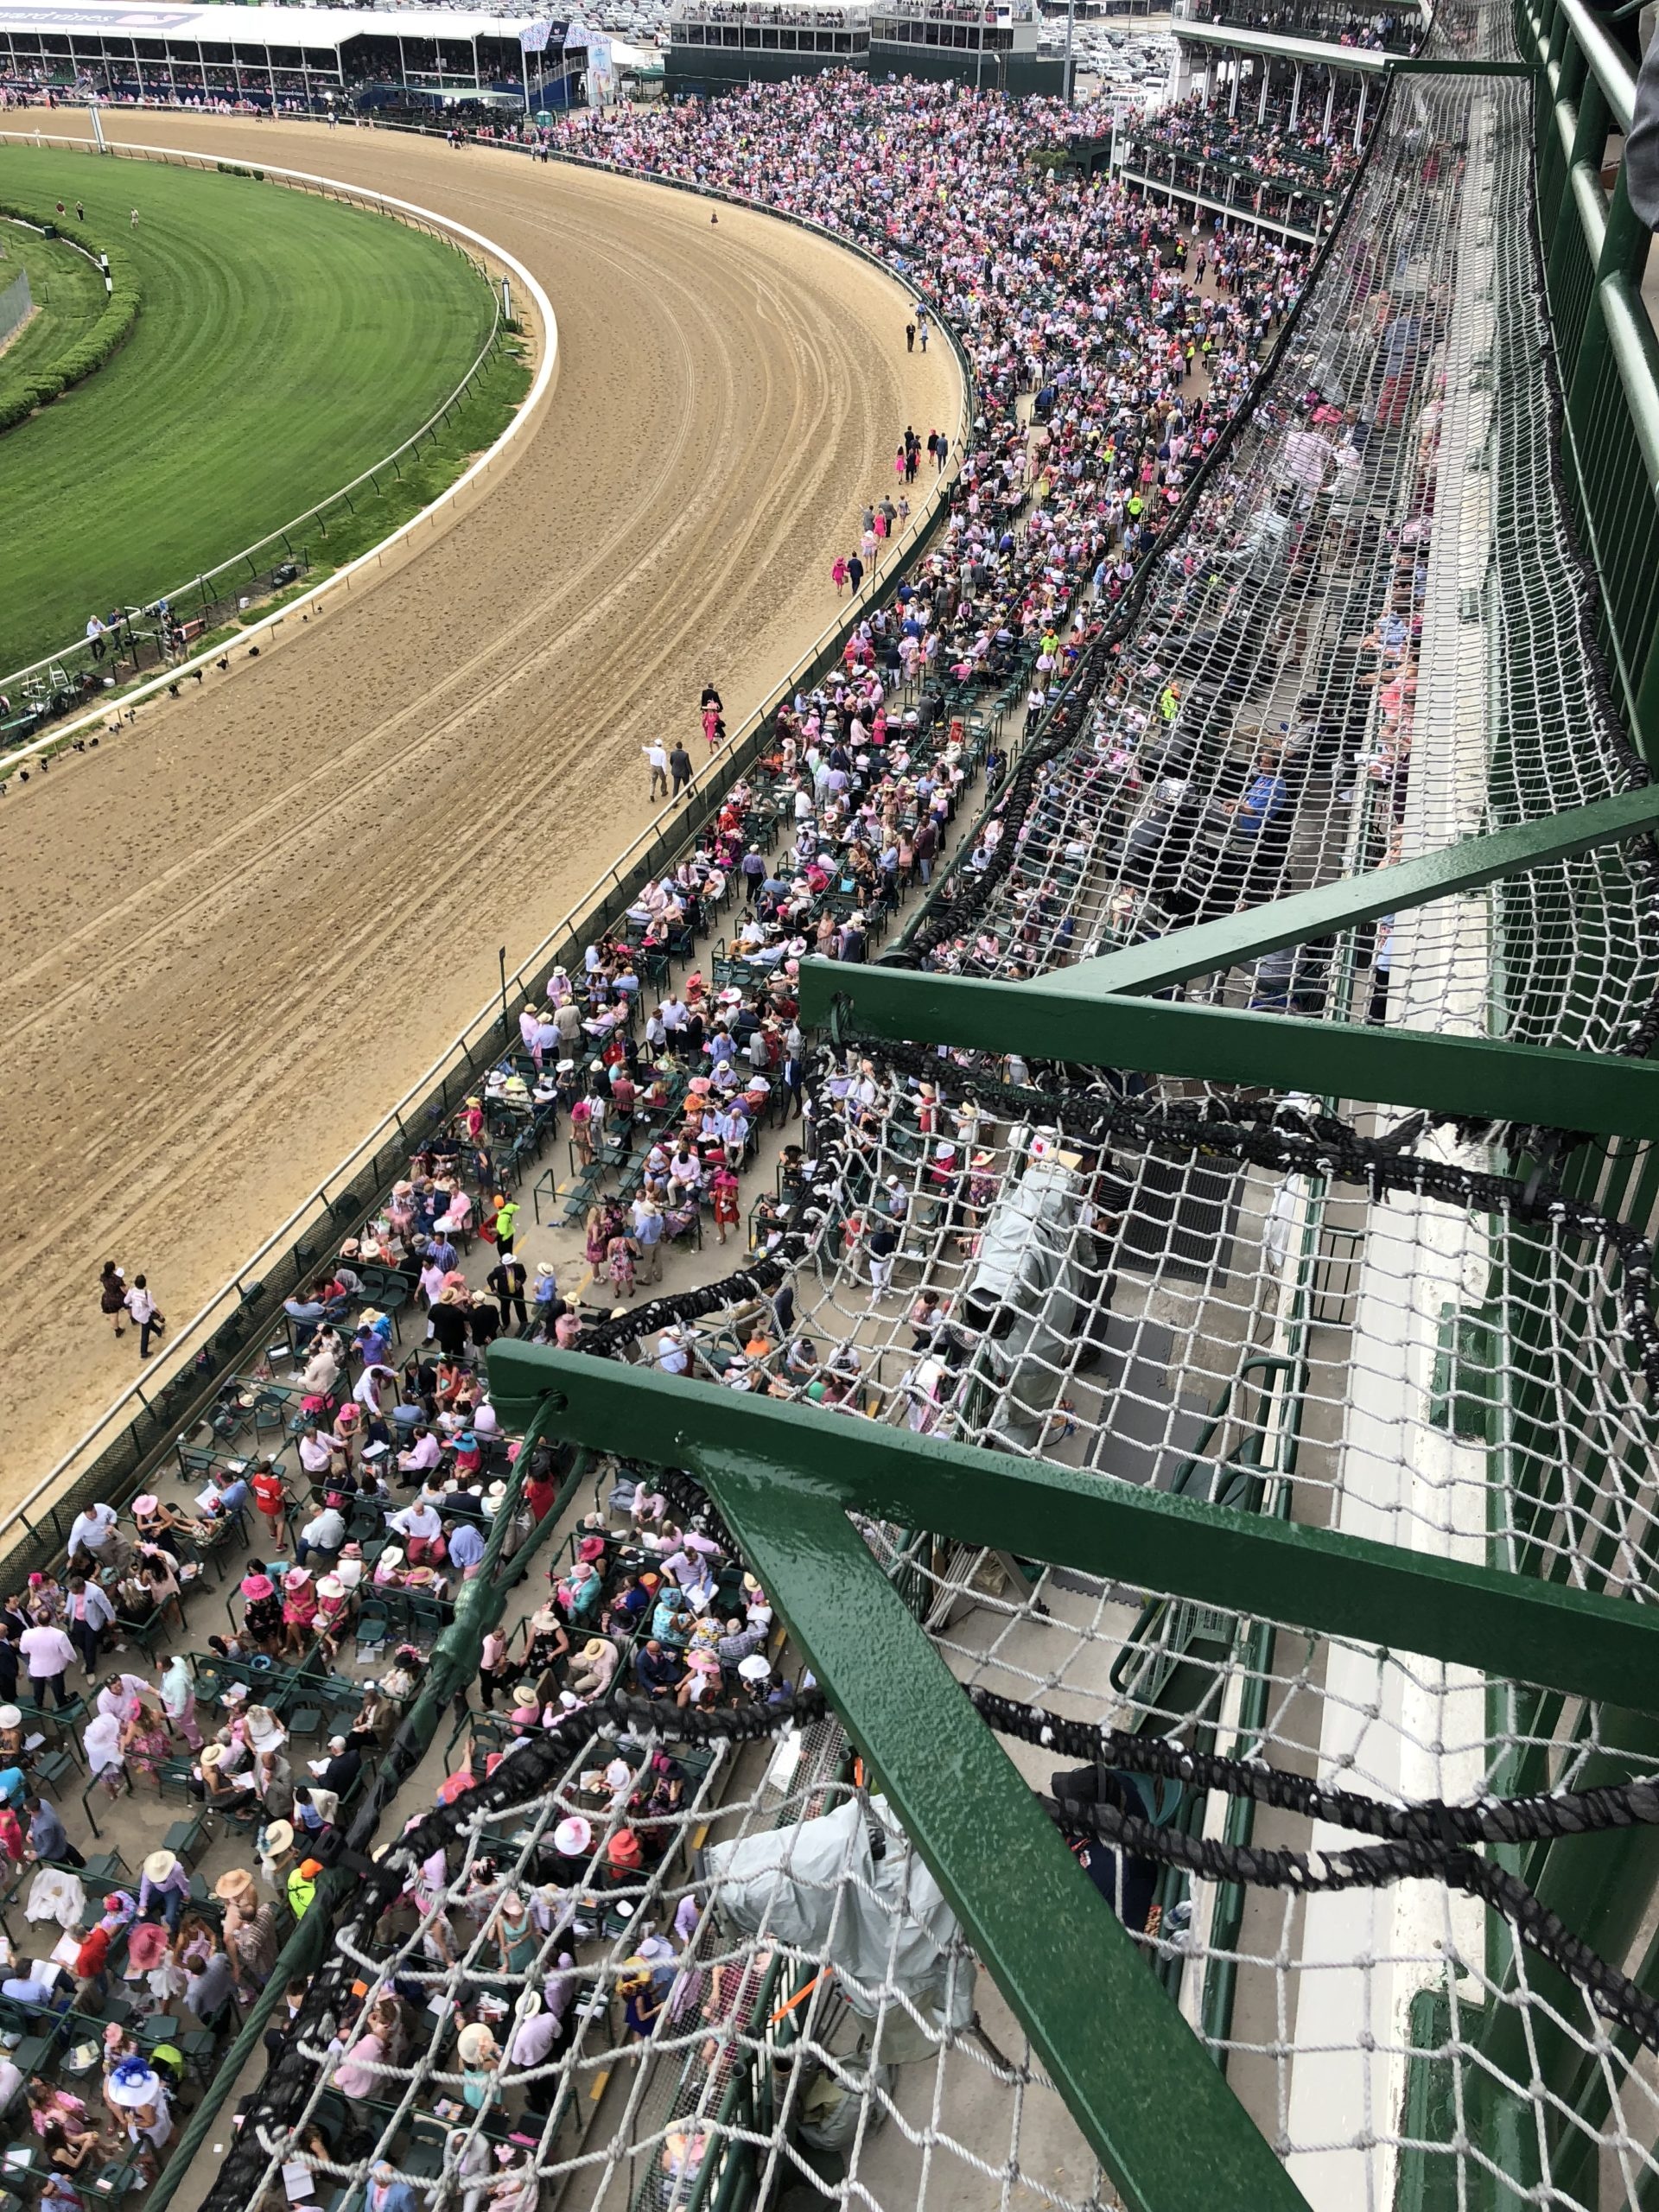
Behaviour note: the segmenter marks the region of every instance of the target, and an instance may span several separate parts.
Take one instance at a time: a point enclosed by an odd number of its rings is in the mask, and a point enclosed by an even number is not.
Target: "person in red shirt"
[[[73,1970],[78,1980],[77,2002],[85,1997],[90,1990],[101,2002],[107,1991],[107,1967],[113,1933],[106,1921],[100,1921],[83,1937],[75,1960]]]
[[[267,1462],[256,1471],[252,1478],[251,1488],[256,1506],[270,1524],[272,1541],[280,1547],[283,1537],[288,1499],[282,1475]]]
[[[551,1463],[537,1456],[532,1462],[526,1477],[524,1497],[536,1522],[539,1523],[552,1509],[556,1500],[557,1488],[553,1478]]]

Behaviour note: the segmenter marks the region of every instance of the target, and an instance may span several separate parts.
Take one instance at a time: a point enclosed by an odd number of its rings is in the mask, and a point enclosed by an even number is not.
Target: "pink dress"
[[[622,1235],[610,1239],[607,1255],[606,1269],[613,1287],[619,1290],[632,1290],[635,1280],[635,1265],[634,1254],[630,1240]]]

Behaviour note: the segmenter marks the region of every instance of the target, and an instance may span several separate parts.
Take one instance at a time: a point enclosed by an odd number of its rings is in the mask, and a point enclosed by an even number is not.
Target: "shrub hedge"
[[[0,397],[0,431],[11,427],[105,365],[130,335],[140,311],[141,299],[137,283],[120,258],[111,257],[110,271],[114,282],[104,311],[92,328],[48,368],[39,371],[14,393]],[[21,220],[38,229],[56,229],[55,218],[34,209],[0,201],[0,217]],[[95,255],[103,249],[93,244],[88,249]],[[79,235],[74,244],[89,243]]]

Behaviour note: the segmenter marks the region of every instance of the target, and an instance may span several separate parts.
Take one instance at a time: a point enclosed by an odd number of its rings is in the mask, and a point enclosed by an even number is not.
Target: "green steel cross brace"
[[[1446,897],[1463,896],[1491,882],[1659,826],[1659,785],[1646,785],[1544,817],[1473,837],[1399,863],[1364,872],[1044,974],[1030,988],[1058,995],[1095,997],[1109,993],[1147,992],[1256,959],[1271,951],[1361,923],[1412,910]]]
[[[917,1040],[1254,1088],[1422,1108],[1476,1121],[1521,1121],[1553,1128],[1647,1138],[1659,1136],[1659,1063],[1401,1028],[1383,1028],[1109,995],[1086,997],[1046,991],[1038,984],[997,982],[805,959],[800,964],[801,1020],[864,1039]]]
[[[856,1514],[1274,1619],[1649,1710],[1659,1709],[1659,1618],[1653,1610],[1375,1542],[1244,1516],[1062,1467],[950,1443],[549,1347],[499,1339],[488,1353],[492,1395],[502,1420],[653,1465],[689,1468],[709,1490],[1033,2043],[1092,2148],[1135,2212],[1289,2212],[1304,2202],[1099,1896],[1077,1878],[1062,1843],[847,1516]],[[1193,2139],[1207,2145],[1202,2171],[1185,2153]]]
[[[800,965],[802,1020],[823,1025],[838,1012],[861,1036],[955,1045],[1154,1073],[1413,1106],[1476,1119],[1513,1120],[1607,1135],[1659,1135],[1659,1063],[1395,1027],[1385,1029],[1136,997],[1257,958],[1272,950],[1387,914],[1396,914],[1648,830],[1659,822],[1659,785],[1646,785],[1540,820],[1464,841],[1445,850],[1369,872],[1015,983],[811,960]]]

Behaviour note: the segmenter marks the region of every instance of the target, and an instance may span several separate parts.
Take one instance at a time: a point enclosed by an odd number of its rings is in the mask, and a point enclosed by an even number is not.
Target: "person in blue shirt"
[[[213,1477],[221,1503],[226,1512],[238,1514],[245,1511],[251,1501],[250,1486],[241,1474],[219,1471]]]
[[[372,2171],[370,2184],[364,2196],[369,2212],[420,2212],[419,2202],[412,2188],[407,2183],[395,2178],[394,2171],[389,2164],[381,2161]]]
[[[479,1529],[469,1522],[463,1520],[456,1522],[448,1535],[448,1548],[450,1562],[466,1575],[469,1575],[483,1558],[486,1541]]]
[[[1287,785],[1274,756],[1263,753],[1257,763],[1257,772],[1236,806],[1233,827],[1236,835],[1253,838],[1283,810],[1287,801]]]
[[[61,1820],[55,1808],[32,1795],[25,1796],[24,1806],[29,1815],[29,1847],[37,1860],[78,1868],[86,1864],[83,1855],[69,1842]]]

